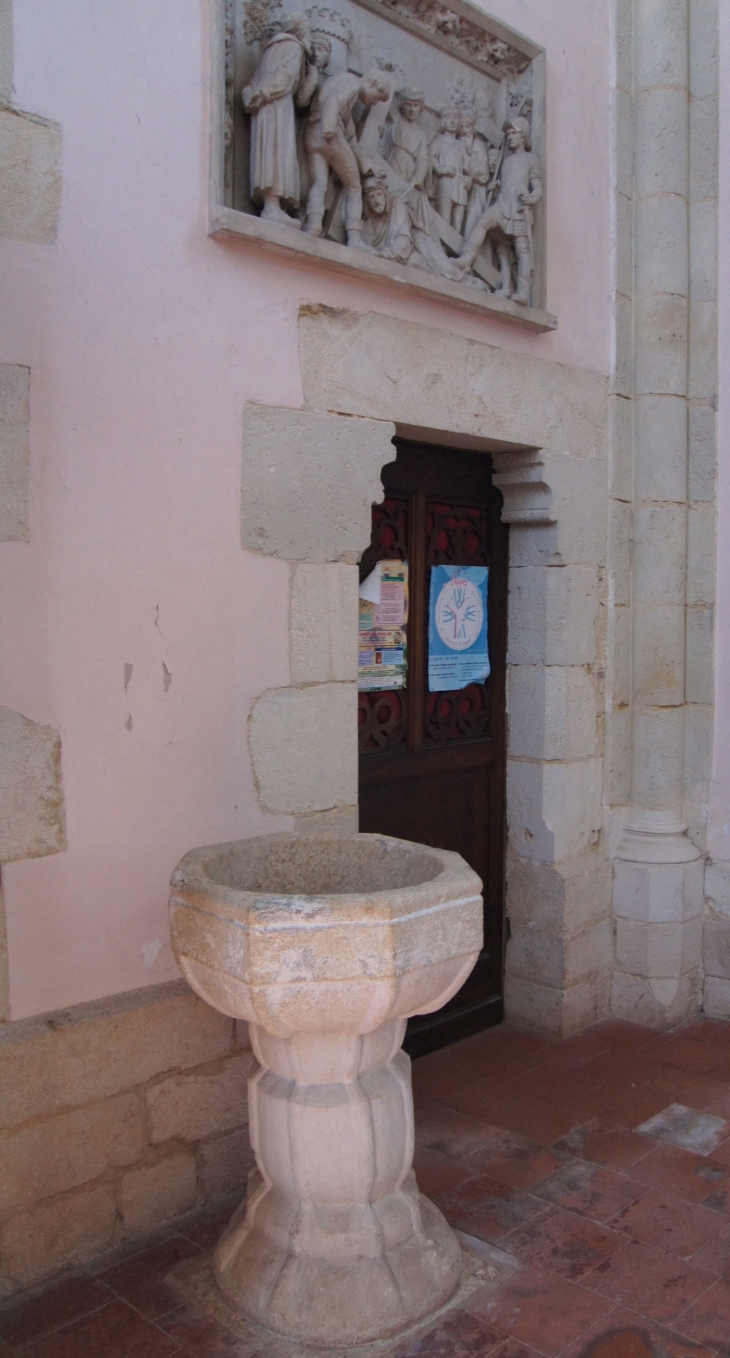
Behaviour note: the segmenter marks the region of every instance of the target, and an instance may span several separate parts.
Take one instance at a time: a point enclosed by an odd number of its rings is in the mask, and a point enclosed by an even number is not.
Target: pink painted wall
[[[718,536],[715,653],[715,730],[708,835],[708,850],[712,859],[730,861],[730,259],[726,243],[730,238],[730,6],[720,3],[720,62],[719,77],[720,99],[719,231],[720,249],[719,272],[719,404],[718,429]]]
[[[191,0],[131,0],[111,5],[92,0],[22,0],[15,13],[16,104],[62,124],[63,196],[58,239],[52,247],[2,242],[6,283],[0,331],[0,359],[32,368],[32,542],[1,545],[0,629],[7,639],[0,678],[0,702],[61,730],[69,847],[62,855],[12,864],[3,871],[10,951],[12,1016],[18,1017],[168,979],[176,974],[168,943],[166,903],[169,873],[183,852],[197,844],[285,827],[289,821],[261,815],[257,805],[246,743],[246,716],[257,693],[287,683],[287,564],[242,552],[239,545],[241,411],[246,401],[300,404],[296,317],[301,301],[379,311],[605,373],[609,363],[608,5],[602,0],[493,0],[492,11],[548,48],[549,308],[560,316],[557,334],[533,337],[426,301],[410,301],[302,265],[269,260],[245,246],[220,244],[207,238],[207,4]],[[134,667],[125,692],[124,664]]]

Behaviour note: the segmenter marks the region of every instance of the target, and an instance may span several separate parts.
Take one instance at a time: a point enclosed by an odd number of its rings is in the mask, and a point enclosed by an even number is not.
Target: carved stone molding
[[[493,454],[493,462],[496,473],[493,477],[493,483],[502,492],[504,503],[501,518],[504,523],[515,524],[547,525],[557,523],[557,517],[552,508],[552,489],[544,478],[545,463],[539,450],[526,450],[522,452]]]
[[[506,72],[514,78],[528,69],[531,60],[540,50],[525,40],[514,46],[515,36],[510,33],[509,40],[505,40],[505,28],[489,16],[480,14],[476,23],[469,13],[470,5],[447,6],[434,0],[365,0],[369,7],[383,9],[405,20],[430,36],[439,38],[462,59],[478,64],[497,78],[502,78]]]

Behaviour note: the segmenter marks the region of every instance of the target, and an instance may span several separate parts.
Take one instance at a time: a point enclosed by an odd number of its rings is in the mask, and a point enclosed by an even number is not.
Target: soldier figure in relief
[[[502,125],[508,148],[504,158],[500,175],[500,188],[496,202],[485,210],[476,224],[469,232],[465,248],[455,263],[464,273],[469,271],[488,234],[493,234],[500,267],[501,285],[494,295],[508,297],[522,305],[529,305],[534,263],[532,245],[532,206],[541,200],[543,189],[542,169],[536,156],[531,152],[529,122],[523,117],[513,117]],[[513,242],[517,263],[517,288],[512,292],[512,260],[510,246]]]
[[[345,192],[344,217],[348,246],[362,249],[362,192],[360,175],[371,168],[358,145],[352,112],[358,99],[368,108],[389,98],[391,92],[388,80],[378,69],[371,69],[363,77],[346,71],[328,78],[317,92],[312,102],[304,142],[308,157],[311,183],[307,206],[306,230],[311,235],[320,236],[322,232],[325,202],[330,169],[334,172]]]
[[[466,217],[463,233],[466,239],[487,207],[487,187],[490,177],[489,152],[489,143],[476,131],[477,115],[471,110],[464,110],[461,120],[461,134],[460,138],[468,155],[468,170],[470,185]]]
[[[253,80],[242,91],[243,108],[251,115],[251,192],[254,203],[263,202],[261,218],[298,229],[301,223],[284,211],[282,203],[293,209],[300,204],[300,178],[297,151],[294,100],[305,73],[305,58],[310,52],[311,32],[309,21],[302,15],[294,14],[286,20],[282,29],[267,41]]]
[[[468,152],[459,137],[461,129],[461,110],[455,106],[449,106],[442,110],[438,133],[431,142],[429,175],[436,211],[461,234],[466,213],[470,183],[468,173]]]

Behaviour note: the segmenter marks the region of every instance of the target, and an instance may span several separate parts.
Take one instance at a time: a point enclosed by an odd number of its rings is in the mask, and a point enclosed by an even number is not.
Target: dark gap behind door
[[[409,560],[408,676],[406,689],[359,694],[360,752],[360,830],[384,833],[460,852],[483,880],[485,941],[479,960],[462,990],[438,1014],[416,1017],[409,1022],[405,1046],[412,1056],[443,1046],[500,1021],[503,1015],[502,982],[506,749],[505,744],[505,704],[508,532],[499,519],[503,499],[492,483],[489,456],[396,440],[397,459],[383,469],[384,500],[373,508],[372,542],[361,563],[361,580],[384,558]],[[440,564],[489,566],[488,631],[491,673],[486,683],[453,693],[429,694],[427,678],[427,632],[430,567]]]

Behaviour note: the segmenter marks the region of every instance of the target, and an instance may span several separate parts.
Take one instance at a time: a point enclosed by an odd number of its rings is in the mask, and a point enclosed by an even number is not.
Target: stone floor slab
[[[710,1156],[730,1134],[730,1127],[724,1119],[696,1111],[680,1104],[672,1104],[637,1128],[638,1132],[703,1156]]]

